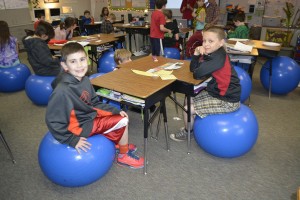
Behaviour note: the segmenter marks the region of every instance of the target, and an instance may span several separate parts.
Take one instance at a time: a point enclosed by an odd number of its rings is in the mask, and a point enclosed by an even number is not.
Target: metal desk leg
[[[170,151],[169,136],[168,131],[167,116],[166,110],[165,99],[161,101],[162,107],[161,106],[161,111],[163,115],[164,121],[165,134],[167,147],[167,151]]]
[[[187,154],[190,154],[191,152],[191,129],[190,131],[191,127],[190,129],[191,123],[191,99],[189,98],[192,98],[188,95],[186,96],[187,100],[187,126],[188,134],[187,145],[188,149]]]
[[[3,134],[1,130],[0,131],[0,138],[2,141],[7,151],[8,152],[11,159],[14,165],[16,162],[10,149],[7,142],[6,141]]]
[[[144,175],[148,174],[147,173],[147,156],[148,150],[147,152],[148,146],[148,132],[149,116],[149,112],[148,110],[150,109],[145,109],[144,107],[143,111],[144,115]]]

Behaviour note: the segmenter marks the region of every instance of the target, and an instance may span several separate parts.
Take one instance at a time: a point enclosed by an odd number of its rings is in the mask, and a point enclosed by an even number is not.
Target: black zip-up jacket
[[[229,102],[236,102],[240,101],[241,90],[240,81],[236,72],[231,65],[229,57],[223,47],[221,47],[216,51],[208,55],[201,56],[201,55],[197,56],[193,55],[190,65],[190,71],[193,72],[193,77],[196,79],[202,79],[206,77],[212,77],[212,79],[208,82],[206,91],[212,96],[221,100]]]
[[[23,43],[28,55],[28,60],[32,68],[36,75],[45,76],[56,76],[60,73],[61,69],[60,62],[58,58],[53,58],[50,50],[46,42],[40,38],[36,37],[29,36],[22,39]]]

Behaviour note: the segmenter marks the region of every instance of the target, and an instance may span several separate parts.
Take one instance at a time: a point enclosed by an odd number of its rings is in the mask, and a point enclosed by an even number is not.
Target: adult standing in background
[[[216,0],[208,0],[208,4],[206,8],[206,21],[207,25],[206,26],[207,28],[213,26],[217,24],[219,17],[219,7],[216,2]]]
[[[188,21],[188,26],[191,27],[192,27],[192,22],[194,18],[192,15],[192,14],[194,10],[194,6],[196,2],[196,0],[183,0],[180,8],[180,12],[182,13],[182,19],[187,19]]]

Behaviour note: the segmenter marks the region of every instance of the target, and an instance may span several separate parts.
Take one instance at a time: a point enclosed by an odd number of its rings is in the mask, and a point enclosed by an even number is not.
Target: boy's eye
[[[87,59],[84,57],[79,60],[81,61],[85,61]]]

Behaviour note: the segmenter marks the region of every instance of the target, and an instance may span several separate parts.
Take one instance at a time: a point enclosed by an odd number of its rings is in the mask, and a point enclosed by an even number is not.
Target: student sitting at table
[[[28,60],[32,68],[36,75],[45,76],[55,76],[59,74],[62,68],[61,68],[59,60],[57,57],[53,57],[51,52],[46,42],[54,37],[54,30],[50,23],[43,21],[41,21],[38,26],[33,36],[28,36],[23,39],[23,43],[28,55]]]
[[[75,19],[71,17],[67,17],[64,21],[65,22],[61,22],[59,26],[55,29],[55,35],[54,39],[57,40],[68,40],[72,38],[73,36],[73,32],[74,30],[77,26],[76,22],[75,24]]]
[[[164,34],[164,39],[162,40],[163,44],[163,47],[170,47],[179,48],[179,42],[178,44],[179,36],[179,30],[176,21],[173,21],[172,16],[172,10],[168,9],[164,9],[163,12],[164,16],[165,14],[166,21],[165,28],[169,29],[173,32],[170,33],[166,32]]]
[[[126,166],[135,169],[144,168],[144,158],[137,156],[136,153],[137,147],[133,144],[128,144],[128,123],[129,121],[127,113],[112,106],[101,102],[95,92],[90,80],[86,75],[88,68],[87,55],[83,47],[78,43],[69,43],[64,45],[61,51],[62,59],[61,64],[64,70],[52,83],[53,90],[47,107],[46,116],[46,123],[54,138],[61,143],[66,144],[76,149],[78,153],[89,151],[93,147],[86,139],[95,135],[100,134],[115,143],[118,150],[117,161],[118,165]],[[91,170],[89,169],[81,169],[84,170]]]
[[[0,56],[1,54],[0,63],[0,68],[14,67],[20,63],[18,55],[18,45],[17,38],[12,36],[10,33],[8,25],[6,21],[0,21]]]
[[[234,25],[237,27],[233,30],[229,30],[228,33],[228,38],[236,38],[245,39],[249,39],[249,29],[245,23],[245,14],[244,12],[240,12],[236,14],[233,19]]]
[[[44,21],[45,19],[45,15],[43,13],[39,13],[38,15],[38,19],[39,20],[35,21],[34,25],[34,29],[35,31],[40,21]]]
[[[102,10],[100,17],[100,21],[105,21],[107,19],[109,15],[109,11],[108,7],[103,7]]]
[[[133,61],[131,59],[132,54],[129,50],[125,49],[116,49],[114,55],[114,60],[117,65],[129,62]]]
[[[90,13],[90,11],[89,10],[85,10],[84,12],[84,16],[82,16],[81,21],[82,19],[82,23],[83,25],[90,24],[92,23],[92,19]]]
[[[229,58],[224,48],[226,34],[222,28],[213,26],[203,31],[203,45],[196,48],[190,64],[190,71],[192,72],[195,79],[204,79],[208,77],[212,78],[207,84],[206,89],[199,92],[196,96],[191,99],[191,124],[190,128],[192,131],[194,120],[194,115],[197,115],[202,118],[206,117],[207,115],[227,113],[237,110],[240,106],[241,87],[239,78],[235,70],[231,65]],[[177,133],[170,135],[170,138],[176,141],[183,141],[187,139],[187,115],[184,111],[184,120],[185,126]],[[185,106],[186,110],[187,106]]]
[[[110,13],[108,17],[107,16],[106,20],[103,21],[101,25],[101,33],[109,34],[113,32],[114,30],[113,23],[116,19],[116,18],[115,14],[111,13]]]

